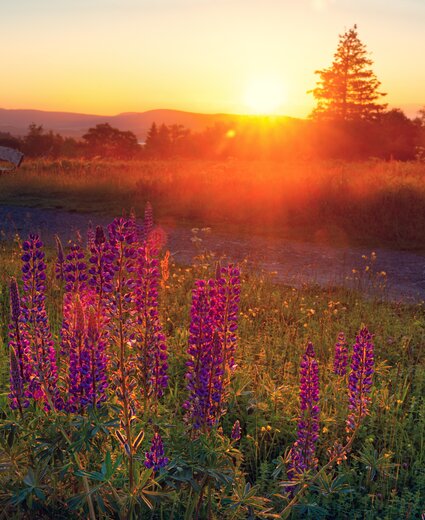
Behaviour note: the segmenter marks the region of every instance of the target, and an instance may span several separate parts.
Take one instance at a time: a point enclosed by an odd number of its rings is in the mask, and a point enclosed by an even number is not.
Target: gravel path
[[[393,300],[417,301],[425,299],[425,254],[375,248],[376,260],[373,265],[373,272],[385,272],[386,275],[369,277],[369,272],[358,280],[358,274],[353,274],[352,269],[364,272],[365,265],[371,265],[369,260],[362,259],[362,254],[370,257],[371,251],[364,248],[352,247],[340,248],[282,239],[257,236],[245,237],[231,236],[213,230],[209,233],[200,231],[195,235],[202,239],[198,246],[237,261],[247,258],[250,264],[269,272],[274,272],[277,280],[298,286],[304,283],[316,283],[322,286],[335,285],[362,285],[365,290],[374,291],[375,281],[388,280],[385,294]],[[7,206],[0,206],[0,240],[9,240],[17,233],[23,237],[32,232],[38,232],[45,242],[52,244],[54,235],[59,234],[65,244],[78,230],[84,235],[90,220],[95,225],[107,225],[111,219],[103,216],[72,213],[60,210]],[[189,263],[198,250],[191,227],[164,227],[167,247],[179,262]]]

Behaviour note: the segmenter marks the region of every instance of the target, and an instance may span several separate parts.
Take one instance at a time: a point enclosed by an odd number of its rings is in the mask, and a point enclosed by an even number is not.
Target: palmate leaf
[[[346,475],[337,475],[334,479],[331,474],[322,473],[319,477],[311,486],[311,489],[314,490],[323,495],[326,496],[337,493],[341,493],[345,494],[353,492],[354,490],[350,488],[346,480]]]

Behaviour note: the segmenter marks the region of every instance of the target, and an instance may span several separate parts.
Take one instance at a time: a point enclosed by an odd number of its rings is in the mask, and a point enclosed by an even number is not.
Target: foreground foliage
[[[211,254],[201,253],[190,267],[179,267],[167,262],[164,252],[158,253],[160,262],[138,264],[138,280],[152,280],[151,268],[155,268],[158,284],[145,291],[135,288],[136,313],[132,313],[127,293],[134,286],[123,278],[135,271],[131,220],[116,220],[109,232],[109,242],[100,231],[89,235],[91,273],[84,273],[81,255],[85,248],[74,245],[44,260],[38,238],[23,243],[24,252],[15,246],[3,246],[0,275],[0,321],[2,328],[0,498],[7,518],[72,518],[88,516],[115,518],[353,518],[421,518],[425,488],[424,460],[425,374],[422,347],[425,336],[425,308],[385,302],[342,289],[326,290],[307,286],[302,289],[277,286],[267,277],[242,270],[241,291],[233,295],[225,332],[221,327],[222,299],[215,283],[227,272]],[[43,335],[60,356],[53,356],[47,348],[47,362],[37,368],[42,374],[50,369],[49,385],[33,376],[26,406],[10,406],[7,324],[16,321],[18,310],[9,299],[10,276],[20,279],[21,261],[24,265],[24,284],[28,282],[28,253],[43,265],[36,272],[45,274],[45,300],[37,299],[38,330],[50,324],[53,336]],[[72,366],[82,324],[87,335],[80,352],[111,340],[115,346],[108,354],[108,390],[100,376],[95,391]],[[101,307],[106,300],[116,314],[115,292],[108,285],[118,278],[103,276],[101,284],[95,282],[97,264],[108,273],[108,263],[95,263],[102,253],[113,263],[120,255],[126,267],[122,272],[123,312],[116,322],[94,326],[95,297],[102,289],[110,296],[96,300]],[[154,354],[143,368],[144,357],[131,358],[128,342],[120,343],[119,336],[134,332],[155,331],[150,343],[160,356],[164,342],[168,348],[167,367],[150,361],[165,359]],[[155,312],[144,315],[142,298],[158,292],[159,307],[148,305]],[[91,287],[75,299],[75,282]],[[52,370],[52,359],[59,360],[58,379]],[[71,310],[75,313],[71,328],[64,319]],[[355,337],[362,323],[375,333],[373,339],[365,328]],[[107,307],[98,314],[101,321],[109,318]],[[146,260],[146,236],[139,238]],[[214,392],[205,393],[205,383],[214,385]],[[227,337],[225,350],[220,350],[223,334]],[[98,359],[102,365],[104,350],[100,349]],[[239,328],[238,347],[235,334],[237,321]],[[12,281],[12,299],[18,288]],[[120,352],[129,360],[120,364]],[[16,361],[11,373],[20,372]],[[30,295],[19,287],[24,299]],[[238,287],[236,278],[228,287]],[[25,313],[29,303],[21,302]],[[154,326],[145,328],[151,318]]]

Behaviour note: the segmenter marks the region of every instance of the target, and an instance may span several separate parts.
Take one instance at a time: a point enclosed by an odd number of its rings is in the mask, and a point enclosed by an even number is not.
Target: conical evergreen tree
[[[346,121],[367,120],[375,120],[386,107],[386,104],[381,104],[377,101],[386,94],[378,91],[380,83],[371,68],[372,62],[364,44],[358,39],[357,24],[339,37],[339,42],[331,67],[316,71],[320,78],[315,89],[310,91],[318,102],[311,116],[318,119],[329,119]]]

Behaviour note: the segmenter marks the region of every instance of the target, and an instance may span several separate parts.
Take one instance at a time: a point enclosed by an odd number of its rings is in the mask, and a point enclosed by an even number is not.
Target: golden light
[[[285,97],[284,89],[281,83],[277,79],[271,78],[260,78],[250,82],[247,86],[245,94],[245,102],[250,112],[254,114],[265,114],[263,115],[275,114],[280,109]]]

